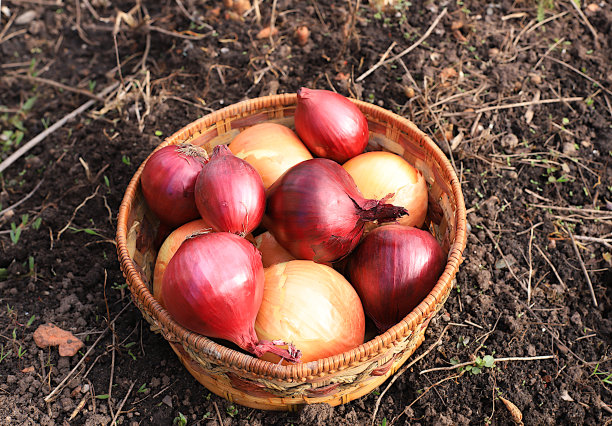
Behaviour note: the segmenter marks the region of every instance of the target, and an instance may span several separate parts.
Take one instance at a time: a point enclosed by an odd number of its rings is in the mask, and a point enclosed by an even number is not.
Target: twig
[[[542,21],[530,28],[526,31],[526,35],[530,33],[541,26],[546,24],[551,21],[562,17],[568,14],[570,12],[566,11],[565,11],[558,14],[552,16]]]
[[[545,58],[564,66],[585,78],[593,83],[598,85],[601,89],[610,95],[612,95],[612,91],[611,91],[604,86],[598,81],[589,76],[571,65],[567,64],[566,62],[562,61],[550,56],[549,56]]]
[[[223,426],[224,424],[224,423],[221,416],[220,411],[216,402],[217,401],[213,401],[213,404],[218,418],[219,426]]]
[[[116,334],[113,329],[109,326],[111,328],[112,336],[112,343],[111,362],[111,366],[109,382],[108,391],[108,396],[107,400],[110,413],[113,418],[115,418],[113,411],[112,398],[112,393],[114,378],[115,367],[116,349]]]
[[[27,200],[36,192],[43,182],[44,178],[38,182],[38,183],[26,196],[12,205],[7,207],[4,209],[0,211],[0,219],[4,213],[17,207]]]
[[[375,69],[381,66],[381,64],[385,61],[392,50],[397,44],[394,40],[392,43],[387,49],[384,53],[379,60],[371,69]],[[355,81],[360,81],[361,77],[361,76]],[[367,74],[367,72],[363,74],[362,75],[362,76]]]
[[[557,210],[574,212],[579,213],[586,213],[597,214],[608,215],[611,213],[608,211],[592,209],[585,209],[573,206],[569,207],[566,207],[551,205],[531,204],[528,206],[546,209],[550,209]]]
[[[15,20],[17,16],[17,13],[13,13],[11,17],[9,19],[7,23],[4,27],[0,33],[0,40],[2,40],[4,36],[8,31],[11,26]]]
[[[548,55],[551,51],[552,51],[566,39],[562,38],[559,40],[551,46],[532,68],[532,70],[536,70],[543,61]]]
[[[546,355],[544,356],[522,357],[512,357],[494,358],[494,362],[524,361],[541,360],[554,358],[554,355]],[[452,370],[475,364],[476,360],[471,360],[473,361],[469,361],[445,367],[438,367],[425,370],[419,372],[419,376],[420,375],[431,372],[438,371],[443,371]]]
[[[405,414],[408,409],[424,396],[432,389],[446,381],[454,379],[460,377],[464,374],[466,370],[463,370],[462,372],[447,377],[440,380],[429,387],[424,391],[414,400],[407,406],[404,409],[401,413],[391,420],[389,424],[390,426],[394,424],[401,416]]]
[[[580,240],[601,243],[609,247],[612,242],[612,239],[604,238],[593,237],[576,235],[574,238]],[[1,216],[1,211],[0,214]]]
[[[64,124],[88,109],[95,104],[96,100],[93,99],[88,101],[67,115],[39,134],[12,154],[1,163],[0,164],[0,174],[18,159],[43,140],[48,136],[64,125]],[[101,98],[115,89],[118,85],[118,83],[113,83],[100,92],[97,96]]]
[[[535,101],[528,101],[510,104],[494,106],[487,107],[481,108],[472,112],[472,114],[477,114],[483,112],[491,111],[495,110],[508,109],[519,107],[535,105],[540,104],[544,104],[564,102],[568,102],[581,101],[585,98],[582,97],[572,97],[568,98],[546,99]]]
[[[106,334],[110,327],[107,327],[100,335],[75,366],[58,385],[54,388],[52,392],[47,395],[44,399],[45,402],[51,402],[58,393],[62,391],[68,381],[72,376],[79,368],[85,361],[93,350]],[[122,309],[111,322],[109,326],[113,324],[132,303],[132,300],[127,304]]]
[[[596,44],[597,46],[598,40],[598,35],[596,31],[590,23],[588,19],[583,12],[576,1],[572,0],[568,2],[574,7],[593,35]]]
[[[356,82],[360,82],[382,65],[395,61],[402,57],[413,50],[417,47],[426,39],[427,39],[433,30],[438,24],[442,18],[447,12],[447,8],[444,8],[428,29],[419,40],[418,40],[412,45],[397,55],[385,61],[379,63],[365,72],[356,79]]]
[[[112,425],[110,426],[118,424],[116,423],[117,419],[131,392],[136,382],[134,381],[133,380],[125,396],[121,402],[112,420],[111,424]]]
[[[158,32],[166,35],[183,39],[192,40],[201,40],[209,36],[213,32],[205,33],[207,34],[191,35],[183,34],[178,32],[167,30],[159,27],[148,25],[147,27],[149,30]]]
[[[80,208],[84,207],[87,202],[92,199],[96,196],[100,187],[99,184],[94,192],[94,193],[88,196],[77,206],[73,212],[72,216],[68,222],[58,233],[56,239],[59,240],[61,236],[70,226]]]
[[[573,234],[569,228],[566,229],[571,239],[573,247],[580,263],[583,272],[586,278],[594,306],[598,308],[598,303],[591,280],[583,260],[579,250],[576,244]]]
[[[446,331],[450,328],[451,324],[448,324],[442,331],[440,335],[436,341],[431,345],[421,354],[416,358],[396,372],[385,388],[380,394],[377,399],[371,419],[372,425],[374,425],[376,418],[377,413],[382,399],[387,392],[393,384],[399,377],[403,375],[405,371],[417,362],[423,358],[436,347],[440,345],[442,341],[442,337],[445,335]]]
[[[484,225],[483,224],[483,229],[484,229],[491,240],[502,257],[511,274],[523,289],[525,289],[525,284],[519,280],[510,264],[507,260],[497,241],[495,241],[495,238],[491,231]]]
[[[10,74],[6,77],[12,77],[24,79],[39,83],[46,84],[67,91],[80,94],[99,101],[103,101],[103,98],[91,92],[84,89],[75,88],[56,81],[44,78],[27,75],[17,74]]]
[[[556,268],[555,267],[540,247],[539,247],[536,242],[535,246],[537,250],[538,250],[540,254],[545,260],[551,268],[553,271],[558,280],[563,287],[567,289],[567,286],[560,276]]]
[[[533,225],[530,229],[530,235],[528,247],[529,272],[528,274],[527,297],[527,303],[531,305],[531,292],[532,286],[531,286],[533,270],[532,257],[532,252],[533,240],[534,236],[533,234],[534,228]]]

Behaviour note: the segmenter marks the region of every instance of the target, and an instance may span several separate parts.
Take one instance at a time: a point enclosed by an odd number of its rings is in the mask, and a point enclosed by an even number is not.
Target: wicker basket
[[[351,401],[368,393],[379,386],[403,364],[423,341],[425,330],[429,322],[442,306],[450,293],[466,241],[466,215],[463,197],[458,179],[445,155],[430,139],[411,122],[382,108],[364,102],[354,101],[368,119],[370,135],[370,149],[383,149],[401,155],[423,173],[429,186],[429,210],[426,222],[448,255],[448,261],[442,276],[426,299],[400,322],[384,333],[347,352],[312,362],[286,366],[267,362],[216,343],[205,337],[189,331],[175,322],[153,297],[151,290],[156,251],[159,244],[159,221],[146,205],[140,189],[140,178],[144,164],[140,166],[127,188],[119,211],[116,240],[121,268],[137,305],[154,330],[161,333],[193,376],[212,392],[233,402],[249,407],[273,410],[295,410],[303,404],[327,403],[333,406]],[[297,98],[295,94],[284,94],[243,101],[210,114],[190,124],[174,134],[158,147],[185,142],[205,147],[210,152],[215,145],[228,143],[242,130],[257,123],[272,121],[292,127]]]

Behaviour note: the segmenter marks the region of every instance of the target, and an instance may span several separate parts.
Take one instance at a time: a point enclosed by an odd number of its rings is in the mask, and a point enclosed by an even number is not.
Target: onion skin
[[[328,158],[341,163],[363,152],[367,145],[369,136],[367,119],[355,104],[342,95],[326,90],[313,90],[302,87],[297,91],[297,105],[295,115],[295,127],[298,135],[313,154],[319,157]]]
[[[141,176],[141,186],[144,197],[151,209],[161,221],[170,227],[174,228],[199,217],[199,213],[195,203],[194,192],[196,180],[208,157],[204,149],[188,144],[166,146],[153,153],[146,163]]]
[[[264,224],[282,246],[298,259],[313,260],[317,262],[331,262],[346,256],[357,244],[362,235],[365,223],[369,221],[393,221],[407,212],[404,208],[382,203],[381,201],[365,199],[360,193],[349,174],[338,164],[331,160],[318,158],[300,163],[288,170],[268,191]]]
[[[233,154],[251,164],[261,176],[265,189],[269,188],[284,172],[299,162],[314,158],[292,129],[276,123],[266,122],[252,126],[246,129],[233,139],[229,146]]]
[[[261,178],[255,169],[245,161],[233,155],[226,145],[219,145],[214,148],[210,160],[198,175],[195,186],[195,200],[197,208],[202,218],[208,222],[215,231],[235,233],[244,236],[257,227],[261,222],[265,208],[265,192]]]
[[[293,260],[296,260],[290,253],[279,244],[271,233],[267,231],[255,237],[254,242],[256,248],[260,251],[264,268],[267,268],[273,265]]]
[[[391,193],[393,195],[385,201],[391,204],[405,207],[410,214],[398,219],[398,223],[405,226],[421,227],[425,221],[428,205],[428,193],[427,184],[422,173],[400,156],[389,152],[373,151],[358,155],[343,164],[343,168],[350,174],[363,196],[367,198],[380,199]]]
[[[186,328],[209,337],[226,339],[259,357],[269,350],[294,362],[299,359],[299,353],[290,346],[290,351],[275,347],[283,342],[259,342],[254,330],[254,323],[263,298],[264,282],[264,271],[259,252],[251,243],[237,235],[225,232],[196,235],[183,242],[168,264],[163,278],[162,295],[166,308],[177,322]]]
[[[153,295],[163,307],[165,306],[161,292],[163,278],[166,269],[169,262],[185,239],[191,235],[198,232],[203,232],[210,229],[210,225],[202,219],[198,219],[187,223],[174,230],[165,240],[158,251],[153,276]]]
[[[415,228],[394,224],[389,224],[375,229],[366,235],[353,253],[349,256],[346,271],[349,280],[355,288],[361,299],[366,313],[374,322],[381,333],[396,324],[411,312],[432,290],[445,267],[446,259],[438,242],[429,232]]]
[[[302,351],[302,362],[308,362],[345,352],[363,343],[365,332],[365,317],[359,297],[348,281],[331,267],[306,260],[295,260],[284,263],[280,263],[266,269],[263,300],[254,326],[260,339],[270,340],[277,335],[284,340],[293,342]],[[278,357],[267,354],[262,359],[277,361]]]

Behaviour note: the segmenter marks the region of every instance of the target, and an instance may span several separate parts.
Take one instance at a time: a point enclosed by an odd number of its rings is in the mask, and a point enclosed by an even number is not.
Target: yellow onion
[[[389,198],[383,201],[396,206],[404,207],[409,213],[396,221],[401,225],[419,227],[423,225],[427,213],[428,201],[427,185],[423,174],[400,156],[389,152],[374,151],[361,154],[344,163],[343,167],[352,177],[357,187],[365,198],[376,199],[381,199],[388,195],[394,194]]]
[[[295,133],[288,127],[276,123],[264,122],[248,128],[235,137],[228,146],[234,155],[246,161],[254,167],[261,176],[266,189],[270,187],[286,170],[303,161],[313,158],[311,154]]]
[[[365,316],[361,302],[355,290],[345,278],[331,267],[306,260],[295,260],[278,264],[265,269],[264,297],[255,322],[255,330],[260,340],[282,339],[287,342],[291,342],[302,352],[302,362],[307,362],[338,354],[356,347],[363,343],[365,331]],[[278,357],[267,353],[263,358],[270,361],[278,361]]]
[[[271,233],[267,231],[255,237],[254,242],[256,247],[261,253],[264,268],[280,263],[281,263],[296,259],[290,253],[279,244]]]

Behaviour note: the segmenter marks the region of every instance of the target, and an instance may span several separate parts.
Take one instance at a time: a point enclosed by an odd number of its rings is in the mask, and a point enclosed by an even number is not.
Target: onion
[[[288,169],[298,163],[312,158],[311,154],[298,137],[290,128],[276,123],[264,122],[248,128],[235,137],[229,145],[229,149],[238,157],[246,161],[254,167],[262,178],[266,190]]]
[[[302,362],[307,362],[338,354],[351,349],[363,343],[365,331],[365,318],[362,305],[357,294],[348,281],[331,267],[306,260],[296,260],[279,264],[266,269],[263,301],[255,322],[255,329],[260,339],[272,339],[278,336],[284,340],[293,342],[302,351]],[[275,361],[274,356],[266,355],[264,359]]]
[[[410,214],[397,220],[400,225],[421,227],[425,220],[428,204],[428,198],[427,185],[423,174],[400,156],[389,152],[374,151],[358,155],[346,162],[343,166],[354,180],[356,185],[364,197],[378,199],[385,197],[389,194],[394,194],[385,201],[391,204],[404,207]]]
[[[297,91],[297,106],[295,114],[295,124],[296,132],[311,152],[317,156],[331,159],[341,163],[363,152],[368,142],[369,132],[366,118],[356,105],[344,96],[327,90],[313,90],[302,87]]]
[[[208,159],[205,149],[188,144],[166,146],[153,153],[145,164],[141,177],[141,186],[144,197],[151,209],[162,222],[172,227],[176,227],[199,217],[194,197],[194,189],[197,176]]]
[[[226,145],[218,145],[214,149],[210,160],[198,175],[195,187],[195,201],[202,218],[208,222],[215,231],[222,232],[230,232],[245,235],[257,227],[261,221],[265,207],[265,192],[261,178],[255,169],[245,161],[233,155]]]
[[[296,258],[327,262],[334,261],[348,254],[357,244],[363,232],[364,224],[368,221],[391,221],[408,212],[402,207],[397,207],[371,199],[365,199],[360,193],[349,174],[338,164],[328,159],[316,158],[301,163],[291,168],[269,189],[264,223],[280,244]]]
[[[276,346],[286,344],[279,341],[258,341],[254,328],[254,322],[262,301],[264,286],[264,271],[259,252],[253,245],[243,238],[231,233],[220,232],[196,235],[183,242],[168,264],[163,278],[162,297],[169,312],[178,323],[193,331],[209,337],[229,340],[245,350],[259,356],[267,352],[272,352],[290,361],[298,361],[300,352],[290,345],[287,351]]]
[[[366,314],[372,319],[379,330],[384,331],[397,323],[414,309],[429,293],[435,285],[444,268],[446,259],[438,242],[429,232],[415,228],[394,224],[376,228],[365,236],[360,244],[348,258],[347,275],[362,300]]]
[[[202,219],[198,219],[187,223],[174,230],[165,240],[158,251],[153,276],[153,294],[163,307],[164,304],[161,292],[163,277],[169,261],[174,255],[180,246],[186,238],[196,233],[210,230],[210,225]]]
[[[259,235],[254,239],[256,248],[260,251],[264,268],[280,263],[281,263],[296,259],[291,254],[278,243],[272,234],[268,231]]]

